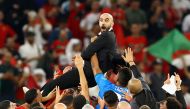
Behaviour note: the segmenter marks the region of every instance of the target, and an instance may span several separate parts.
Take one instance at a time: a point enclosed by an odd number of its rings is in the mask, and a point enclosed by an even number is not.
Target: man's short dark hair
[[[109,107],[113,107],[113,106],[117,105],[118,101],[119,101],[117,96],[115,92],[114,94],[114,92],[110,90],[104,93],[104,99],[107,104]]]
[[[166,102],[167,109],[182,109],[182,106],[180,102],[174,97],[168,97],[167,100],[167,104]]]
[[[86,100],[84,96],[83,95],[79,95],[75,97],[74,96],[73,103],[73,108],[76,109],[82,109],[82,107],[86,104]]]
[[[10,106],[10,101],[9,100],[5,100],[1,102],[0,103],[0,109],[8,109]]]
[[[66,95],[68,96],[64,96],[60,101],[60,103],[62,103],[66,105],[68,107],[72,105],[73,101],[73,96],[71,95]]]
[[[122,87],[126,87],[127,86],[129,81],[132,77],[132,73],[130,69],[126,67],[119,69],[118,74],[119,72],[118,76],[118,80],[117,80]]]
[[[25,99],[26,103],[30,104],[34,101],[38,94],[36,89],[31,89],[27,91],[25,95]]]

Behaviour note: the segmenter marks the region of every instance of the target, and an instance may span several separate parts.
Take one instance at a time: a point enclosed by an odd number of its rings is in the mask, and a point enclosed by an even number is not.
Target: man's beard
[[[107,31],[112,27],[109,27],[101,26],[101,31],[104,30],[102,31]]]

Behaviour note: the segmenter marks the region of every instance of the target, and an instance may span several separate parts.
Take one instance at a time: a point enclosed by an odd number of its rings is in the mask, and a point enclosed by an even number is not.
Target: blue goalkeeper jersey
[[[106,78],[105,77],[103,74],[104,73],[97,73],[99,74],[95,75],[95,79],[97,84],[99,88],[99,95],[101,98],[102,99],[103,99],[104,93],[109,90],[111,90],[117,94],[119,101],[120,99],[125,97],[125,93],[128,93],[128,89],[123,87],[118,86],[112,83]]]

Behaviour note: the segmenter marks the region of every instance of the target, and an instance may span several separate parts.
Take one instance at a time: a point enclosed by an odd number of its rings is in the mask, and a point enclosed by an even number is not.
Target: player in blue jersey
[[[111,90],[115,92],[118,96],[119,100],[122,98],[125,98],[125,94],[129,93],[128,92],[128,88],[127,90],[128,81],[132,78],[132,73],[130,69],[126,67],[120,69],[118,72],[116,84],[111,83],[104,75],[101,69],[100,69],[98,60],[96,54],[94,54],[91,59],[91,62],[93,71],[95,78],[96,81],[100,90],[99,93],[100,98],[103,99],[104,93],[109,90]]]

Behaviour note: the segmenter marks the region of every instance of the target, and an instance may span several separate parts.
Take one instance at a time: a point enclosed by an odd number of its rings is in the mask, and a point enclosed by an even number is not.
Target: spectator
[[[42,97],[39,90],[33,89],[31,89],[27,91],[25,95],[25,99],[26,103],[30,104],[29,105],[34,103],[37,102],[41,102],[41,99]]]
[[[166,78],[164,73],[163,72],[162,64],[164,64],[160,61],[162,60],[155,60],[152,65],[153,67],[153,72],[151,72],[150,79],[150,86],[151,90],[153,93],[157,101],[160,101],[164,99],[165,97],[165,95],[164,97],[165,93],[161,88],[163,85]]]
[[[82,109],[82,107],[86,104],[86,100],[84,96],[83,95],[80,95],[76,96],[73,100],[73,109]]]
[[[176,89],[177,89],[175,93],[176,97],[172,96],[169,97],[164,100],[160,103],[160,109],[186,109],[187,106],[186,105],[185,100],[182,93],[181,86],[181,79],[179,75],[175,73],[175,81]],[[166,81],[165,80],[164,84],[169,84],[170,82],[170,77],[168,74],[168,77]]]
[[[111,7],[111,0],[100,0],[100,6],[105,7]]]
[[[178,15],[180,19],[182,18],[183,14],[187,12],[190,8],[190,1],[188,0],[182,1],[184,0],[180,1],[182,0],[172,0],[173,7],[174,7],[177,12]],[[180,23],[182,22],[177,22]]]
[[[5,48],[6,49],[12,54],[14,58],[18,60],[19,59],[21,58],[18,52],[18,47],[19,47],[15,40],[12,38],[10,38],[6,40],[6,45],[4,46]]]
[[[32,74],[35,81],[39,88],[41,88],[45,85],[47,81],[46,78],[46,74],[43,69],[37,68],[39,69],[34,69],[33,74]]]
[[[58,58],[61,54],[65,54],[66,45],[68,44],[69,38],[69,30],[66,28],[62,29],[64,28],[60,29],[58,35],[57,33],[58,37],[57,35],[58,38],[54,41],[53,42],[51,46],[51,48],[53,51],[54,52],[58,55]]]
[[[25,13],[25,10],[24,10],[22,5],[20,4],[28,5],[26,4],[30,4],[29,1],[27,2],[21,0],[19,1],[8,1],[6,5],[6,2],[4,5],[6,9],[3,11],[6,12],[5,17],[5,22],[9,24],[15,31],[18,37],[16,37],[16,39],[17,43],[22,44],[24,43],[24,38],[22,29],[23,25],[27,23],[27,19],[24,13]],[[9,5],[11,6],[6,6]],[[13,3],[10,3],[11,2]],[[26,3],[23,3],[24,2]]]
[[[190,32],[190,21],[189,23],[190,19],[190,14],[187,14],[184,18],[182,24],[182,31],[184,32],[188,32],[186,33]]]
[[[65,7],[68,8],[69,8],[69,13],[70,13],[67,19],[68,19],[67,23],[68,27],[71,31],[74,37],[79,39],[82,40],[85,34],[86,33],[82,31],[80,27],[81,16],[79,16],[81,11],[83,10],[79,7],[79,3],[75,0],[71,0],[69,1],[65,1],[69,3],[66,5],[70,4],[70,6]],[[87,7],[90,5],[86,5]]]
[[[15,40],[16,38],[16,34],[14,30],[8,25],[3,22],[4,18],[4,14],[2,10],[0,10],[0,37],[1,35],[0,40],[0,48],[3,48],[5,45],[6,39],[7,41],[10,37],[12,39],[10,40]]]
[[[160,109],[183,109],[181,107],[181,103],[180,105],[179,101],[177,101],[175,97],[168,97],[166,101],[165,102],[161,102],[160,105]]]
[[[61,5],[61,11],[63,15],[64,13],[64,15],[70,12],[71,10],[80,6],[80,3],[78,1],[74,0],[70,1],[64,1]]]
[[[19,79],[18,81],[18,77],[19,71],[15,68],[13,67],[9,64],[4,64],[0,65],[0,75],[1,73],[0,81],[1,85],[0,90],[0,101],[6,100],[15,101],[16,99],[16,87],[18,83]]]
[[[66,39],[70,40],[68,39],[72,38],[72,34],[68,27],[67,27],[65,19],[60,19],[59,22],[59,26],[54,29],[51,33],[48,39],[48,44],[50,45],[56,40],[58,40],[59,36],[64,35],[61,33],[65,32],[65,35]]]
[[[87,14],[84,18],[84,19],[81,20],[80,24],[80,28],[82,28],[82,30],[87,31],[91,30],[93,26],[95,23],[96,22],[98,21],[100,15],[99,10],[99,3],[97,2],[93,2],[91,8],[91,12]]]
[[[30,106],[30,108],[38,106],[43,107],[44,107],[41,103],[41,102],[45,102],[49,100],[50,100],[55,97],[55,89],[51,91],[48,95],[49,96],[43,97],[42,96],[40,90],[36,89],[31,89],[27,91],[25,95],[25,102],[27,102],[19,107],[22,107],[26,109],[28,109]]]
[[[60,103],[62,103],[66,105],[67,107],[67,109],[72,109],[73,99],[73,95],[66,95],[68,96],[64,96],[60,101]]]
[[[186,102],[188,108],[189,107],[190,109],[190,93],[188,92],[190,88],[189,89],[189,85],[187,81],[182,81],[182,83],[181,88],[184,95],[184,98]]]
[[[166,102],[167,109],[182,109],[181,106],[181,104],[177,101],[175,97],[168,97],[167,100],[167,104]]]
[[[172,0],[164,0],[163,7],[163,9],[165,16],[164,20],[166,29],[169,30],[170,30],[176,27],[177,22],[179,18],[176,11],[173,6],[172,4]]]
[[[154,0],[152,3],[151,7],[148,13],[148,17],[149,19],[148,24],[147,35],[148,43],[149,45],[153,43],[162,38],[165,27],[164,20],[164,16],[163,7],[160,0]]]
[[[2,53],[0,54],[2,55],[1,60],[2,64],[9,64],[14,67],[18,66],[17,65],[17,61],[16,63],[17,60],[16,59],[11,52],[12,51],[10,51],[6,48],[2,49],[1,50]]]
[[[118,103],[119,101],[117,96],[116,93],[112,92],[114,91],[109,90],[104,93],[104,98],[105,104],[107,107],[109,109],[117,108]]]
[[[144,61],[144,54],[143,50],[147,44],[147,40],[145,36],[143,35],[141,35],[142,29],[142,25],[137,23],[133,23],[135,24],[131,24],[131,35],[127,37],[126,36],[125,43],[126,45],[127,43],[126,47],[129,47],[133,49],[134,53],[134,57],[136,62],[140,62]]]
[[[57,26],[58,22],[57,23],[57,19],[59,12],[59,7],[58,6],[59,0],[48,0],[46,4],[43,5],[45,6],[41,7],[44,9],[46,16],[47,20],[51,23],[52,26]]]
[[[130,67],[130,68],[132,71],[135,78],[131,79],[128,84],[128,86],[129,90],[133,97],[133,99],[130,103],[132,108],[137,109],[143,105],[147,105],[151,108],[156,109],[158,109],[158,107],[156,103],[156,101],[148,85],[144,80],[142,77],[142,76],[136,67],[133,59],[133,51],[132,53],[131,48],[127,48],[129,49],[125,51],[125,56],[122,56],[125,61],[125,62],[129,63]]]
[[[46,33],[51,31],[52,29],[52,28],[51,24],[48,23],[45,17],[45,13],[43,9],[40,9],[37,16],[37,13],[34,11],[29,11],[28,14],[28,24],[24,25],[23,30],[23,32],[32,31],[34,31],[36,37],[35,38],[35,42],[38,44],[42,44],[43,46],[46,42],[43,38],[42,33],[46,32]]]
[[[144,11],[140,9],[140,1],[138,0],[132,0],[130,4],[130,7],[127,9],[126,14],[126,19],[128,22],[129,26],[134,23],[138,23],[142,24],[143,29],[144,28],[147,28],[147,20],[146,15]]]
[[[82,46],[80,41],[81,40],[77,39],[74,38],[70,40],[66,47],[66,54],[68,62],[68,64],[72,64],[72,58],[77,54],[81,54],[82,48]]]
[[[25,38],[26,36],[26,41],[24,45],[20,46],[19,51],[20,56],[21,54],[21,58],[25,59],[25,60],[29,65],[32,70],[34,70],[35,69],[37,65],[39,60],[44,53],[43,49],[42,49],[41,45],[38,45],[35,41],[35,37],[36,37],[34,32],[30,31],[27,32]]]
[[[0,102],[0,109],[15,109],[16,107],[16,103],[14,103],[8,100],[7,100]]]

